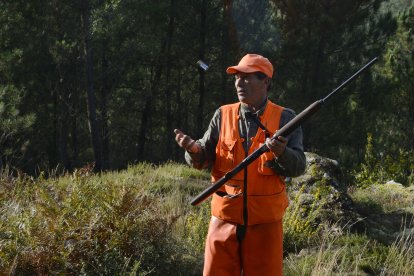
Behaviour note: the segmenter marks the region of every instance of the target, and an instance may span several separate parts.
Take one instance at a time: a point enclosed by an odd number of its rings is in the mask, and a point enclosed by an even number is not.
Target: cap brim
[[[227,74],[236,74],[237,72],[248,73],[258,72],[257,68],[253,68],[249,66],[242,66],[236,65],[238,66],[232,66],[227,68],[226,70]]]

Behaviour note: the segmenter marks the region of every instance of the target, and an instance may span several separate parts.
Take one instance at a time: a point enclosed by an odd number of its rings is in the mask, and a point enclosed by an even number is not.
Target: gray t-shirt
[[[280,175],[291,177],[299,176],[304,172],[306,164],[306,158],[303,151],[302,134],[301,128],[299,127],[288,136],[288,143],[284,153],[267,164],[271,168]],[[201,145],[202,149],[201,153],[194,154],[187,152],[185,154],[185,158],[188,164],[199,169],[211,167],[215,159],[215,151],[219,137],[221,122],[221,113],[219,107],[216,111],[211,120],[208,128],[202,138],[196,141]],[[239,123],[239,134],[241,138],[245,138],[243,144],[245,151],[248,152],[250,138],[255,136],[259,128],[258,124],[249,116],[244,115],[249,111],[247,105],[242,103],[239,112],[240,116]],[[291,120],[295,115],[294,111],[290,109],[284,108],[281,115],[280,122],[280,129]],[[262,108],[257,113],[257,115],[261,115],[264,111],[267,104],[267,100]]]

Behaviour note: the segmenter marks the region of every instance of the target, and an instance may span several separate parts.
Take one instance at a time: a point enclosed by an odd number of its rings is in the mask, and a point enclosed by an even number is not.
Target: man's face
[[[255,73],[245,73],[239,72],[235,74],[235,85],[239,101],[253,107],[258,108],[261,106],[267,97],[267,88],[269,84],[269,79],[267,78],[260,80]]]

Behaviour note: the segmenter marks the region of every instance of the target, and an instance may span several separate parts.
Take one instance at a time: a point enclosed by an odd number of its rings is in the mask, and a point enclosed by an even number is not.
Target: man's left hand
[[[286,148],[288,141],[288,139],[284,137],[280,136],[278,136],[277,139],[273,139],[267,138],[265,142],[267,146],[273,153],[276,157],[277,157],[283,154]]]

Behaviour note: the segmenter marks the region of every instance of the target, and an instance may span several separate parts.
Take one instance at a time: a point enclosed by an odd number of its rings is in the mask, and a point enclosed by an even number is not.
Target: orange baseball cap
[[[273,67],[269,60],[266,58],[260,55],[256,54],[246,54],[240,61],[238,65],[234,66],[228,67],[226,71],[229,74],[234,74],[238,72],[249,73],[257,72],[261,72],[268,76],[270,78],[272,78],[273,72]]]

